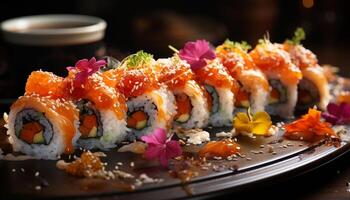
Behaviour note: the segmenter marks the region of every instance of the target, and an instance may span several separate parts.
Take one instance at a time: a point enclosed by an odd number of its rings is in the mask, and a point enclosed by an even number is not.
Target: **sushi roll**
[[[293,117],[295,108],[297,101],[298,95],[297,90],[299,81],[302,79],[302,74],[299,68],[293,64],[289,53],[282,49],[280,44],[275,44],[271,43],[268,39],[259,40],[259,44],[249,53],[257,67],[260,68],[265,75],[269,82],[271,88],[269,100],[269,105],[266,110],[273,115],[277,115],[284,118],[289,118]]]
[[[59,99],[54,99],[44,96],[40,96],[36,94],[21,96],[11,107],[7,124],[9,139],[12,144],[14,151],[18,151],[39,159],[57,159],[63,153],[70,154],[74,152],[74,145],[79,137],[79,133],[77,129],[78,123],[78,112],[72,102]]]
[[[268,103],[269,91],[269,84],[265,76],[261,71],[255,64],[250,56],[247,52],[250,46],[243,42],[242,43],[234,42],[227,40],[224,43],[216,48],[216,54],[232,77],[237,80],[240,86],[237,94],[235,97],[235,106],[238,108],[246,108],[251,107],[253,113],[260,111],[264,111],[265,107]]]
[[[319,64],[316,55],[299,43],[305,38],[305,32],[300,28],[296,30],[295,35],[292,40],[288,40],[283,43],[283,48],[290,54],[292,61],[296,66],[300,68],[303,76],[302,80],[298,83],[298,102],[297,107],[303,109],[307,109],[312,106],[317,105],[320,109],[325,110],[331,98],[329,84],[323,68]]]
[[[105,77],[115,84],[115,88],[121,92],[125,96],[127,105],[127,121],[128,135],[129,141],[151,133],[157,128],[169,129],[171,126],[173,118],[175,114],[175,99],[172,93],[163,85],[159,83],[154,69],[155,61],[152,55],[142,51],[140,51],[135,54],[130,55],[122,61],[120,66],[115,69],[108,70],[104,74]]]
[[[102,149],[106,149],[116,147],[116,144],[120,143],[126,139],[127,130],[126,125],[126,104],[124,96],[117,91],[114,87],[110,87],[105,79],[99,71],[98,73],[99,68],[107,64],[102,60],[98,61],[94,58],[89,60],[85,59],[78,61],[74,67],[69,67],[69,75],[63,80],[63,91],[65,98],[73,100],[79,112],[79,131],[81,135],[77,143],[81,147],[85,149],[91,149],[95,148]]]
[[[228,126],[232,125],[234,105],[234,96],[238,89],[238,84],[229,74],[218,58],[216,58],[215,53],[207,41],[203,40],[198,40],[194,42],[189,42],[185,44],[184,48],[179,51],[179,57],[183,60],[190,64],[191,68],[195,75],[195,79],[199,84],[203,86],[207,94],[206,94],[210,112],[209,123],[213,126]]]
[[[159,82],[165,84],[168,88],[175,96],[176,110],[176,114],[174,120],[173,127],[181,127],[186,129],[197,128],[204,128],[208,123],[209,116],[209,112],[207,100],[203,90],[196,82],[193,78],[193,73],[190,68],[188,64],[180,59],[177,55],[166,59],[158,59],[156,65],[156,69]]]

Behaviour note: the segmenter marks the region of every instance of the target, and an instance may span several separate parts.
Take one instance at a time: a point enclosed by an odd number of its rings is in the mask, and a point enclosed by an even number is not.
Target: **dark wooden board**
[[[348,151],[350,147],[348,143],[342,142],[340,147],[327,146],[321,143],[309,144],[304,142],[287,140],[282,138],[281,133],[271,137],[262,137],[250,138],[246,136],[241,136],[237,138],[242,148],[241,152],[245,157],[239,157],[236,161],[222,160],[209,160],[213,167],[208,170],[197,169],[198,175],[184,186],[180,180],[172,177],[167,169],[158,166],[156,162],[144,160],[138,155],[130,153],[118,153],[116,149],[106,152],[107,157],[102,159],[111,170],[118,162],[122,162],[121,170],[129,172],[135,176],[144,173],[153,178],[160,178],[165,181],[155,184],[145,184],[132,191],[128,190],[129,186],[124,180],[109,180],[80,178],[72,176],[56,168],[56,161],[35,160],[15,161],[8,161],[0,160],[0,177],[3,184],[0,197],[5,198],[60,198],[64,197],[93,198],[97,196],[101,198],[136,199],[143,198],[171,199],[189,197],[195,197],[214,194],[219,191],[228,190],[237,190],[256,185],[264,181],[276,182],[276,181],[306,172],[330,161]],[[231,128],[214,128],[206,130],[215,138],[215,133]],[[192,152],[198,151],[198,146],[187,146],[185,151]],[[271,153],[267,145],[271,145],[276,154]],[[42,190],[34,190],[37,185],[43,185]],[[130,162],[134,162],[135,166],[130,168]],[[35,172],[39,172],[39,177],[35,177]],[[4,128],[0,133],[4,136]],[[188,187],[192,192],[188,194]]]

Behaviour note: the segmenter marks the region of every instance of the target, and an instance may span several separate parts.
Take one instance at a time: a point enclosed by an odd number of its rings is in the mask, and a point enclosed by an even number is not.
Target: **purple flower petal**
[[[148,144],[162,145],[165,144],[166,140],[166,133],[164,129],[158,128],[153,132],[154,133],[144,136],[140,137],[142,138],[140,139]]]
[[[158,128],[152,133],[146,136],[142,136],[141,139],[142,140],[148,144],[148,146],[144,154],[145,158],[148,159],[153,159],[158,158],[158,159],[162,166],[167,166],[168,164],[168,160],[174,157],[178,156],[182,154],[182,150],[180,146],[178,141],[173,140],[172,141],[170,136],[167,140],[167,135],[165,130],[160,128]]]
[[[334,103],[329,103],[327,107],[327,113],[323,113],[322,115],[325,119],[326,121],[331,123],[334,124],[343,124],[350,123],[350,105],[344,102],[339,105]]]
[[[322,117],[328,122],[332,124],[336,124],[338,120],[338,117],[329,113],[322,113]]]
[[[340,110],[338,105],[334,103],[329,103],[327,106],[327,111],[331,114],[336,115],[334,116],[339,116],[341,111]]]
[[[144,155],[146,159],[154,159],[160,156],[161,151],[165,148],[164,147],[160,145],[149,145],[146,150],[144,154]]]
[[[215,53],[211,48],[208,41],[203,40],[198,40],[194,42],[187,42],[184,47],[184,48],[179,51],[179,56],[182,60],[186,60],[191,66],[191,69],[194,70],[199,69],[207,65],[206,60],[211,60],[216,58]]]
[[[178,141],[172,140],[166,143],[166,156],[168,159],[176,157],[181,155],[182,154],[182,150]]]

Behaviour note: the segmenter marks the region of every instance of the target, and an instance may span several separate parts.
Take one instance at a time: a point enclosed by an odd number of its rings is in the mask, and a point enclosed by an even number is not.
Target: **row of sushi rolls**
[[[78,61],[74,67],[67,67],[67,77],[61,77],[46,71],[33,71],[27,79],[24,95],[18,98],[11,106],[6,125],[14,150],[41,159],[56,159],[62,154],[72,154],[76,148],[107,150],[113,148],[125,141],[134,141],[158,128],[172,130],[177,128],[188,129],[212,127],[232,126],[232,121],[236,113],[249,107],[253,113],[261,111],[283,118],[292,118],[296,109],[303,109],[316,106],[323,111],[331,100],[330,87],[324,69],[319,63],[314,53],[304,47],[300,42],[304,35],[302,29],[297,29],[293,39],[280,43],[273,43],[267,38],[261,39],[253,49],[245,42],[235,42],[227,40],[216,48],[204,40],[189,42],[180,50],[171,47],[174,51],[173,57],[154,59],[152,55],[143,51],[130,55],[120,62],[108,60],[85,59]]]

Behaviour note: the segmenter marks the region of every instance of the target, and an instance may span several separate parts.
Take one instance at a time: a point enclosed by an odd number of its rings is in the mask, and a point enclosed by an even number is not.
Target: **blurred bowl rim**
[[[14,18],[3,21],[0,26],[3,34],[3,37],[6,42],[22,45],[48,46],[53,45],[73,45],[98,41],[103,39],[105,34],[105,30],[107,27],[106,21],[101,18],[86,15],[68,14],[49,14],[47,15],[36,15]],[[49,23],[53,24],[76,23],[86,24],[78,27],[56,28],[52,28],[28,29],[28,27],[35,25],[46,25]]]

